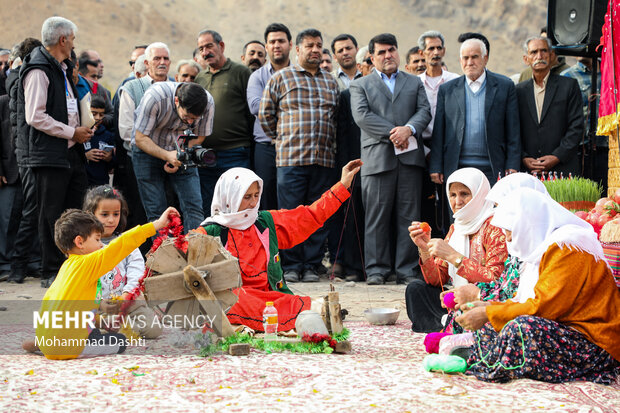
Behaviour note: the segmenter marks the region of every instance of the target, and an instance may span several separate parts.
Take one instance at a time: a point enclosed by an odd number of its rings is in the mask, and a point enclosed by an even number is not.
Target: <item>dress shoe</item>
[[[344,270],[343,267],[340,263],[334,263],[329,273],[331,277],[331,274],[335,275],[333,276],[335,277],[343,279],[345,278],[343,271]]]
[[[13,283],[20,284],[24,283],[25,277],[26,276],[22,273],[18,273],[16,272],[10,274],[7,281],[10,283]]]
[[[283,276],[286,281],[292,283],[299,282],[300,278],[300,276],[298,272],[293,270],[289,270],[284,272]]]
[[[7,281],[10,277],[10,272],[8,271],[4,271],[0,273],[0,282],[5,281]]]
[[[398,284],[402,284],[407,285],[418,278],[414,277],[415,276],[406,276],[408,277],[401,278],[395,283]]]
[[[350,275],[346,275],[345,280],[348,282],[353,281],[355,282],[359,282],[364,281],[363,276],[360,274],[348,274]]]
[[[51,286],[55,279],[55,276],[53,276],[53,277],[41,279],[41,287],[44,288],[48,288]]]
[[[386,283],[387,282],[397,281],[397,278],[396,273],[392,272],[389,272],[384,278]]]
[[[304,270],[303,275],[301,281],[304,282],[318,282],[319,280],[319,275],[312,269],[308,269]]]
[[[372,274],[368,276],[367,280],[367,284],[370,285],[381,285],[385,284],[385,278],[380,274]]]

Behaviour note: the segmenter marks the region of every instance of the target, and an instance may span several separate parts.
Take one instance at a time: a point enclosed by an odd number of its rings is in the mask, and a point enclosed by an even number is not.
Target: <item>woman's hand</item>
[[[408,228],[409,233],[411,238],[414,243],[420,250],[427,251],[429,246],[427,245],[430,240],[430,232],[426,232],[422,229],[421,224],[423,223],[414,220]]]
[[[172,207],[168,207],[161,216],[157,220],[153,222],[156,231],[157,231],[167,226],[170,222],[172,216],[180,216],[179,212],[174,208]]]
[[[360,169],[363,164],[360,159],[356,159],[349,162],[342,168],[341,180],[340,181],[348,190],[351,185],[354,176],[358,173]]]
[[[487,302],[478,301],[471,303],[467,303],[466,305],[462,306],[463,314],[455,318],[455,321],[464,328],[470,331],[474,331],[480,329],[485,323],[489,321],[488,317],[486,313],[486,307],[490,304]]]
[[[443,308],[447,308],[444,302],[444,297],[447,293],[456,291],[453,289],[449,289],[451,290],[446,290],[441,292],[440,295],[440,303],[442,307]]]
[[[462,257],[462,255],[449,245],[446,241],[442,239],[435,238],[430,240],[427,244],[429,253],[431,256],[439,258],[448,262],[454,265],[454,264],[457,259]]]
[[[474,302],[480,300],[480,289],[476,285],[472,284],[468,284],[457,288],[454,290],[456,309],[460,309],[464,305],[470,302]]]

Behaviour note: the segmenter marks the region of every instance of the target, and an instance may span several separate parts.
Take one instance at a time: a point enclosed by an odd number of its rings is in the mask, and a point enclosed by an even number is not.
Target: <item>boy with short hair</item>
[[[38,316],[35,342],[27,341],[22,344],[25,350],[32,351],[41,350],[48,359],[71,359],[81,357],[122,353],[125,349],[126,337],[121,334],[101,334],[93,325],[82,320],[94,318],[94,311],[99,307],[95,302],[98,278],[111,270],[124,258],[158,230],[169,224],[171,215],[179,215],[175,208],[170,207],[154,222],[139,226],[125,232],[104,248],[100,240],[103,229],[102,225],[94,215],[88,212],[72,209],[65,211],[55,224],[55,241],[59,249],[68,257],[61,267],[55,280],[45,295]],[[52,322],[55,313],[61,315],[59,326]]]
[[[109,172],[113,169],[114,151],[114,134],[101,123],[103,121],[105,113],[105,102],[103,98],[95,95],[91,101],[91,112],[97,124],[94,134],[90,141],[84,143],[85,155],[87,159],[86,169],[89,187],[109,184]]]

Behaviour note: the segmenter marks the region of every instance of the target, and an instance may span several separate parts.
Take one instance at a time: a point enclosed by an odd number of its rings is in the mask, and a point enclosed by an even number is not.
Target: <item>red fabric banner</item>
[[[608,9],[602,31],[601,43],[602,47],[601,68],[601,93],[599,105],[599,117],[598,122],[597,135],[610,135],[619,126],[620,110],[620,95],[618,92],[618,87],[620,80],[620,0],[609,0],[608,5]]]

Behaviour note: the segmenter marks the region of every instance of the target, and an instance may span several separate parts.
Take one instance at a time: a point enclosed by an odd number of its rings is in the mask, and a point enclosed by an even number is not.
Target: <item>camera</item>
[[[188,142],[192,139],[198,138],[190,129],[186,129],[183,135],[179,135],[179,136],[175,142],[177,150],[177,159],[183,164],[183,168],[186,169],[192,167],[215,167],[217,163],[216,155],[214,150],[209,148],[205,148],[199,145],[189,147]]]

